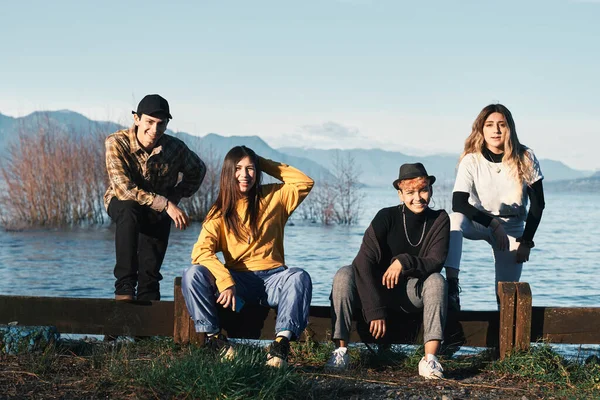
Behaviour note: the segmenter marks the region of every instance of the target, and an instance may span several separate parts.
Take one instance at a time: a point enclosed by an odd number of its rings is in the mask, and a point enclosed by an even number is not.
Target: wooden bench
[[[203,335],[196,333],[184,303],[180,285],[181,279],[176,278],[174,290],[174,301],[117,301],[110,299],[13,296],[0,296],[0,325],[15,321],[22,325],[54,325],[61,333],[98,334],[137,336],[172,336],[177,343],[203,343]],[[587,344],[600,344],[600,308],[567,308],[531,307],[531,292],[528,283],[500,283],[500,311],[464,311],[449,314],[445,332],[445,343],[463,346],[484,347],[498,347],[502,358],[515,349],[526,349],[531,341],[544,340],[556,343]],[[237,314],[227,310],[221,311],[221,320],[223,328],[231,338],[273,339],[276,312],[260,306],[247,305],[242,312]],[[399,313],[390,315],[385,343],[411,344],[422,342],[421,315]],[[305,333],[314,341],[328,341],[331,328],[330,307],[311,305],[309,323]],[[363,322],[357,320],[350,341],[374,342]]]
[[[450,314],[447,322],[446,333],[446,343],[477,347],[496,347],[499,343],[499,320],[497,311],[463,311],[458,313]],[[229,337],[238,338],[261,339],[272,339],[274,335],[276,312],[265,307],[253,305],[246,305],[242,312],[236,314],[228,309],[220,312],[221,327]],[[407,344],[422,341],[422,314],[392,313],[388,318],[387,323],[388,327],[385,339],[380,341],[375,341],[369,333],[366,323],[360,320],[354,321],[350,341],[354,342]],[[174,340],[179,343],[189,343],[202,344],[204,340],[204,335],[195,332],[193,322],[190,318],[180,289],[181,279],[176,277],[174,298],[175,308],[174,333]],[[330,340],[331,328],[331,314],[330,307],[324,306],[311,306],[309,314],[309,324],[303,336],[309,335],[311,340],[319,342]]]

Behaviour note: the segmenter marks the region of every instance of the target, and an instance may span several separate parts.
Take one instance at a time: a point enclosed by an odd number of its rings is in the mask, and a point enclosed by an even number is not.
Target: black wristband
[[[530,249],[535,247],[535,244],[533,240],[526,240],[521,237],[520,237],[516,239],[516,241],[530,248]]]

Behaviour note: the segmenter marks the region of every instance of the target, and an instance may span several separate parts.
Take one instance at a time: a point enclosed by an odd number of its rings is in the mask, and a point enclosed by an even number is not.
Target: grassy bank
[[[600,398],[600,365],[597,358],[592,358],[586,363],[567,360],[557,354],[548,346],[536,346],[529,352],[516,354],[502,361],[494,361],[492,351],[472,356],[441,358],[447,379],[440,381],[423,381],[417,374],[417,366],[422,350],[387,351],[382,353],[356,348],[351,350],[352,368],[346,372],[330,373],[322,368],[332,348],[330,344],[300,343],[293,346],[290,358],[291,367],[281,370],[265,367],[265,352],[260,346],[238,345],[238,356],[231,362],[222,362],[215,354],[202,349],[176,345],[169,339],[155,339],[136,343],[109,344],[80,342],[61,343],[38,353],[2,357],[0,365],[0,387],[4,388],[0,398],[69,398],[190,399],[284,399],[407,398],[478,398],[482,399],[509,398]]]

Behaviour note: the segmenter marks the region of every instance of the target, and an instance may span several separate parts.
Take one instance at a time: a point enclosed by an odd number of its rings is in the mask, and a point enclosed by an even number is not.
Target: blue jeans
[[[235,282],[236,296],[241,298],[248,304],[258,304],[277,309],[277,315],[275,333],[287,330],[291,331],[297,339],[307,326],[312,293],[312,283],[309,274],[300,268],[289,268],[282,266],[271,270],[242,272],[230,271]],[[206,267],[199,265],[193,265],[184,271],[182,278],[182,291],[189,312],[194,322],[196,332],[215,333],[220,330],[216,300],[219,293],[215,283],[215,278]]]

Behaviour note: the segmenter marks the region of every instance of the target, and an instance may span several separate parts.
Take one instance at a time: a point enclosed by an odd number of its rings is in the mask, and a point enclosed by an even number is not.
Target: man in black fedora
[[[331,297],[332,311],[332,338],[337,345],[325,367],[332,369],[346,369],[349,363],[346,347],[349,339],[353,313],[357,310],[362,310],[363,317],[368,324],[370,334],[376,339],[384,338],[388,328],[386,321],[389,309],[423,313],[425,355],[419,363],[419,374],[427,379],[443,378],[443,370],[436,356],[442,340],[447,306],[446,283],[444,277],[440,274],[448,251],[450,224],[448,214],[443,210],[431,210],[429,205],[433,192],[432,186],[436,179],[428,173],[421,163],[402,165],[393,186],[398,192],[401,204],[381,209],[365,232],[360,249],[351,266],[342,267],[335,275]]]
[[[179,229],[185,229],[189,224],[189,216],[177,205],[182,198],[192,196],[199,188],[207,171],[203,161],[180,140],[165,133],[168,123],[172,118],[167,100],[157,94],[151,94],[144,97],[139,103],[136,111],[132,111],[134,123],[132,127],[112,134],[106,140],[106,163],[109,181],[109,186],[104,197],[105,206],[110,217],[116,224],[115,242],[116,246],[115,285],[115,299],[120,300],[160,300],[159,282],[162,278],[160,270],[167,248],[171,222]]]

